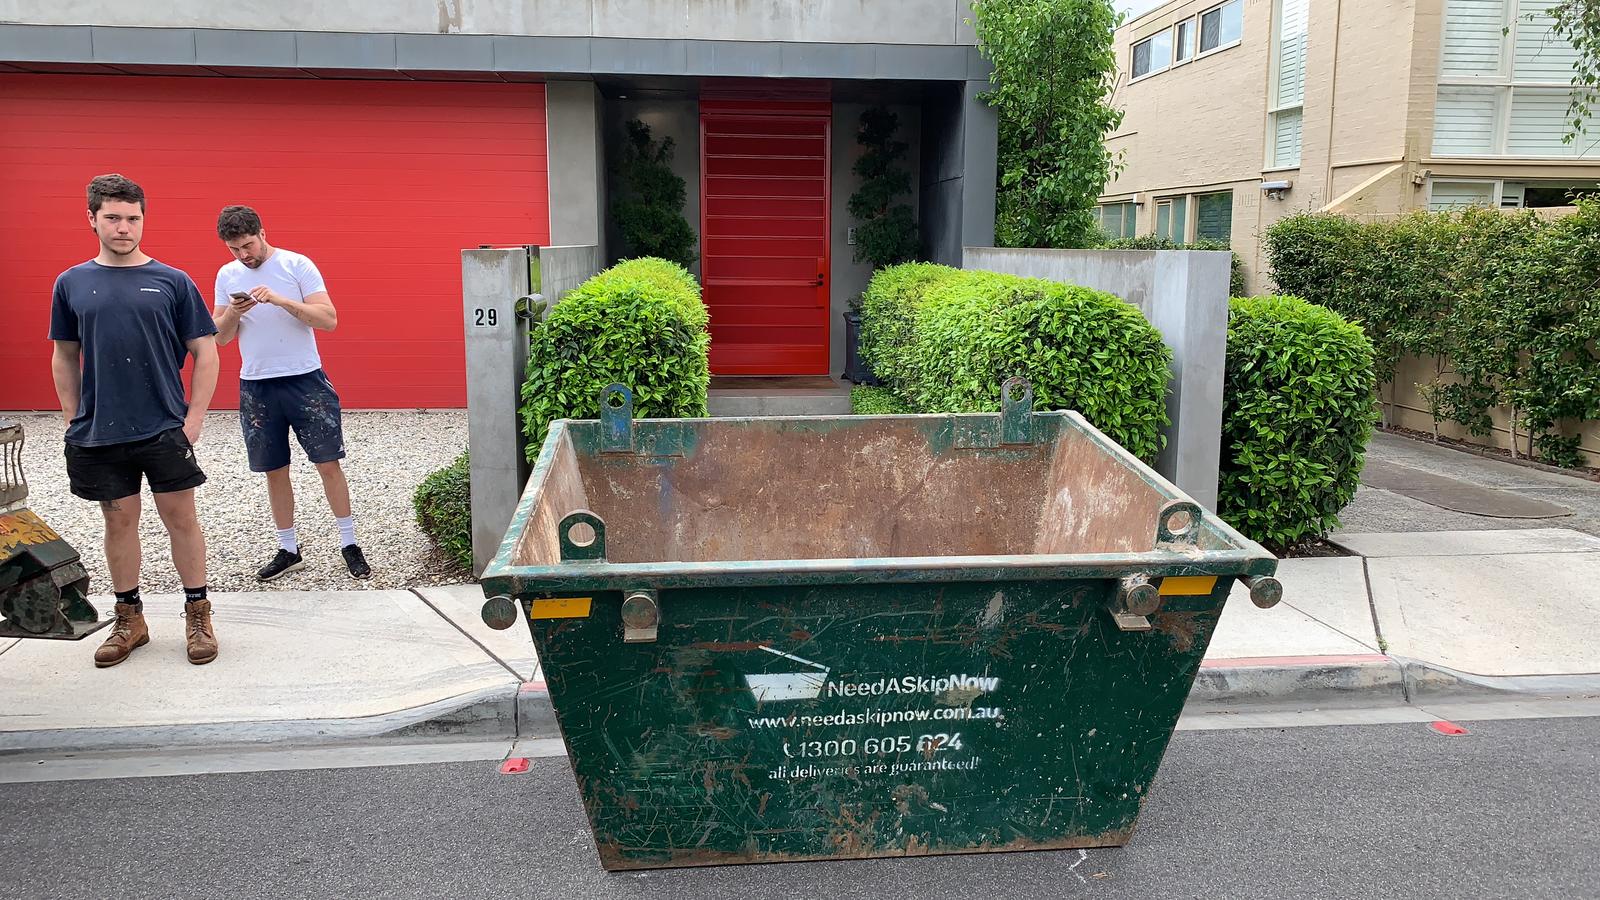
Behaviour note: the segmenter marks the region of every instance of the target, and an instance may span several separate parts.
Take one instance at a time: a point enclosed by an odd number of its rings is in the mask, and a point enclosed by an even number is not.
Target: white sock
[[[298,553],[298,547],[295,526],[291,525],[288,529],[278,529],[277,532],[281,548],[286,551],[292,553]]]
[[[341,548],[352,545],[356,543],[355,534],[355,524],[353,515],[342,518],[336,517],[336,523],[339,529],[341,540]]]

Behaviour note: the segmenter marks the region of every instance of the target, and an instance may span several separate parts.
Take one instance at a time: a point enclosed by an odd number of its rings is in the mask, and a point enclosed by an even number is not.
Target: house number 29
[[[494,309],[475,308],[474,313],[474,325],[477,327],[495,327],[498,323],[498,311]]]

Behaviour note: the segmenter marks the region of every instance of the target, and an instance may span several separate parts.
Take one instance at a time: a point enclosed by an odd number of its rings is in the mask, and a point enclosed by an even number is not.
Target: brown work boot
[[[186,620],[187,657],[192,664],[201,665],[208,663],[215,659],[218,653],[218,643],[215,637],[212,624],[212,608],[209,600],[197,600],[185,603],[185,610],[183,616]]]
[[[124,661],[135,649],[149,642],[149,633],[141,608],[128,603],[115,603],[115,619],[109,636],[95,651],[94,658],[96,666],[101,668],[114,666]]]

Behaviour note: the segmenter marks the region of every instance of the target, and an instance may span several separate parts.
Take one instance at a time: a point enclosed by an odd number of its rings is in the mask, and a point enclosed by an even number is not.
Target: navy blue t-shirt
[[[216,327],[194,282],[182,271],[153,260],[141,266],[109,267],[91,260],[64,271],[54,285],[49,339],[81,343],[83,362],[81,402],[64,436],[67,443],[79,446],[101,446],[145,439],[182,425],[188,408],[180,373],[186,357],[188,341],[216,333]]]

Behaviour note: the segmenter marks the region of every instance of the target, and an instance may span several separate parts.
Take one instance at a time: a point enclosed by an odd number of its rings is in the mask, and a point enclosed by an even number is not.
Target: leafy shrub
[[[1130,238],[1107,239],[1100,245],[1106,249],[1161,250],[1186,250],[1230,251],[1231,257],[1229,293],[1231,297],[1243,296],[1247,290],[1243,259],[1232,250],[1228,242],[1206,239],[1200,239],[1187,244],[1151,235]]]
[[[1600,417],[1600,357],[1593,344],[1600,335],[1600,310],[1592,273],[1600,259],[1600,203],[1579,198],[1577,214],[1546,221],[1531,212],[1516,213],[1476,207],[1458,211],[1412,214],[1394,221],[1364,223],[1329,215],[1296,215],[1279,221],[1268,229],[1264,245],[1278,289],[1326,306],[1362,326],[1374,347],[1376,380],[1392,384],[1398,363],[1408,355],[1434,359],[1434,378],[1417,385],[1436,422],[1452,420],[1476,435],[1488,435],[1495,424],[1491,411],[1502,407],[1509,415],[1513,454],[1535,452],[1554,463],[1570,465],[1580,461],[1573,423]]]
[[[532,331],[527,377],[522,389],[522,416],[529,458],[535,459],[551,422],[561,418],[597,418],[601,389],[614,382],[628,386],[634,393],[634,414],[638,417],[704,417],[709,383],[707,314],[696,282],[685,269],[667,261],[649,258],[626,261],[594,276],[566,295]]]
[[[1278,551],[1324,535],[1338,524],[1338,515],[1355,494],[1374,417],[1373,349],[1361,329],[1329,310],[1288,295],[1232,300],[1228,332],[1218,513],[1246,535]]]
[[[912,185],[911,174],[903,162],[910,145],[895,138],[899,125],[898,116],[884,106],[867,108],[859,118],[856,143],[865,149],[852,168],[862,182],[848,201],[847,210],[857,223],[854,262],[868,262],[876,268],[913,259],[918,252],[918,229],[911,206],[902,201],[902,196],[910,193]]]
[[[1152,461],[1161,448],[1160,428],[1167,422],[1165,402],[1170,356],[1158,333],[1134,307],[1109,294],[1060,283],[989,272],[956,270],[921,263],[883,269],[869,285],[863,310],[863,352],[888,387],[916,413],[998,411],[1002,381],[1016,374],[1030,379],[1041,408],[1074,408],[1133,453]]]
[[[470,569],[472,563],[469,453],[463,452],[452,463],[429,474],[413,493],[413,504],[417,525],[448,556],[464,568]]]
[[[905,414],[915,412],[904,401],[887,388],[864,386],[857,386],[852,389],[850,397],[852,413],[860,415],[880,415]]]
[[[636,119],[626,122],[627,139],[620,143],[620,153],[613,166],[621,185],[612,204],[612,215],[618,226],[627,256],[660,257],[686,266],[692,264],[698,255],[693,251],[698,236],[682,214],[687,197],[685,180],[672,171],[670,164],[674,154],[674,140],[668,137],[656,143],[648,126]]]

